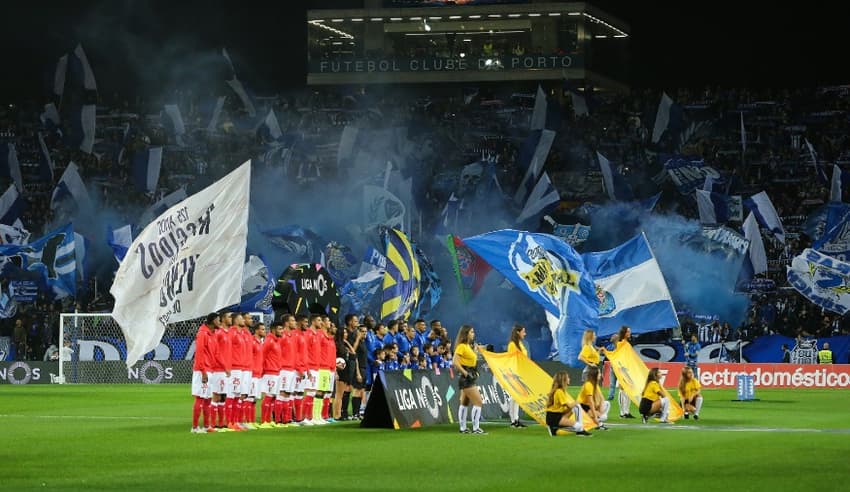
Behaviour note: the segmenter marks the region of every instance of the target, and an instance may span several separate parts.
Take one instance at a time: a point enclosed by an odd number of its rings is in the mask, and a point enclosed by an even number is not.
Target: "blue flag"
[[[0,275],[6,278],[14,280],[35,280],[56,299],[75,295],[76,287],[75,237],[71,223],[49,233],[43,237],[27,245],[0,245]]]
[[[163,147],[151,147],[136,153],[133,160],[133,183],[136,190],[140,192],[149,193],[155,192],[158,184],[161,167]]]
[[[241,301],[234,309],[234,311],[243,312],[261,312],[267,314],[273,313],[272,304],[272,299],[277,279],[272,275],[271,271],[263,257],[254,255],[249,255],[243,270]]]

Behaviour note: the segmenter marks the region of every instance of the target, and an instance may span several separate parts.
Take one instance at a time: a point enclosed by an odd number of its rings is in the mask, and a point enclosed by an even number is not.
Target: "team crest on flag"
[[[598,311],[600,316],[603,316],[612,312],[616,309],[616,303],[614,298],[612,294],[604,289],[598,284],[595,285],[596,294],[600,304],[599,303]]]
[[[569,264],[566,259],[560,257],[537,242],[532,235],[520,232],[514,242],[510,247],[509,258],[510,264],[524,281],[529,290],[537,293],[553,304],[558,304],[560,301],[562,289],[568,289],[574,291],[579,291],[580,272],[570,268]]]

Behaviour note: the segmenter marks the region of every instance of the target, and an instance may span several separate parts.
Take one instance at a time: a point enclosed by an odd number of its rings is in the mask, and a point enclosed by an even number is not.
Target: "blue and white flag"
[[[97,90],[96,80],[86,55],[80,43],[78,44],[73,53],[76,60],[71,60],[74,64],[72,67],[72,73],[76,73],[76,63],[79,63],[80,73],[76,75],[81,79],[80,81],[84,89],[93,91]]]
[[[547,173],[544,171],[531,193],[528,197],[522,210],[515,223],[520,224],[544,212],[548,208],[560,202],[560,195],[558,191],[552,183]]]
[[[813,245],[813,249],[843,261],[850,261],[850,206],[842,203],[832,201],[826,207],[826,214],[824,227],[824,231],[820,236],[815,238]]]
[[[59,58],[57,62],[54,74],[54,81],[53,88],[54,94],[61,97],[63,95],[65,86],[68,66],[68,55],[66,54]]]
[[[0,244],[5,244],[24,245],[29,243],[30,232],[25,229],[19,218],[13,225],[8,225],[4,223],[0,223]]]
[[[243,268],[241,298],[240,303],[232,310],[238,312],[261,312],[265,314],[273,313],[272,301],[276,280],[264,259],[255,255],[249,255]]]
[[[76,270],[80,280],[85,281],[87,277],[86,272],[88,264],[88,257],[89,241],[82,235],[75,232],[74,234],[75,248],[75,254]]]
[[[96,106],[92,104],[88,105],[84,105],[72,112],[72,125],[70,137],[69,146],[78,148],[84,152],[91,155],[95,138],[96,114]]]
[[[798,292],[815,304],[827,310],[843,315],[850,311],[850,264],[838,260],[820,253],[807,247],[800,255],[794,258],[786,273],[788,281]]]
[[[743,224],[743,230],[744,236],[749,242],[749,260],[752,270],[754,276],[767,271],[767,258],[759,226],[755,218],[754,214],[750,212]]]
[[[282,249],[295,257],[293,262],[314,263],[318,262],[323,253],[323,249],[322,245],[326,243],[318,234],[311,230],[295,224],[285,226],[262,231],[262,233],[272,245]]]
[[[657,261],[652,252],[645,236],[642,234],[615,248],[607,251],[588,253],[582,255],[586,269],[595,284],[595,292],[600,302],[597,332],[598,336],[606,336],[617,332],[622,325],[629,325],[635,334],[649,332],[678,326],[678,320],[671,296]]]
[[[216,130],[218,126],[219,119],[226,100],[226,96],[220,96],[218,98],[210,120],[207,127],[207,132],[212,132]]]
[[[760,225],[764,228],[770,230],[781,243],[785,244],[785,232],[780,219],[770,199],[764,190],[744,201],[744,205],[753,212]]]
[[[56,210],[65,203],[76,207],[75,210],[82,213],[90,213],[93,209],[93,205],[87,190],[79,173],[76,164],[71,162],[68,166],[54,189],[51,199],[51,209]]]
[[[339,290],[341,306],[341,312],[346,313],[354,313],[371,314],[377,318],[380,314],[382,297],[380,294],[385,270],[377,269],[365,271],[362,275],[344,284]]]
[[[740,195],[729,196],[719,193],[715,193],[702,190],[696,190],[696,198],[701,224],[720,224],[725,223],[731,220],[740,221],[742,218],[742,205]]]
[[[575,302],[595,305],[597,301],[594,286],[584,267],[581,257],[575,250],[558,237],[552,235],[505,229],[491,232],[463,239],[464,243],[490,265],[501,273],[515,286],[533,299],[545,309],[556,317],[560,317],[563,303],[565,297],[575,297],[581,300]]]
[[[42,123],[46,128],[55,127],[53,128],[60,126],[61,120],[58,111],[54,103],[51,102],[45,105],[44,108],[45,110],[40,116]]]
[[[256,117],[256,110],[254,105],[244,88],[241,82],[234,75],[234,78],[226,81],[227,85],[236,93],[242,103],[244,108],[248,115],[252,118]]]
[[[13,318],[17,312],[17,302],[4,292],[0,293],[0,318],[5,319]]]
[[[530,123],[530,130],[542,130],[546,128],[546,123],[548,108],[548,103],[546,95],[541,86],[539,84],[538,87],[535,98],[535,102]]]
[[[168,124],[163,126],[169,129],[169,132],[174,135],[177,145],[181,146],[185,146],[184,137],[186,133],[185,125],[182,116],[181,112],[178,106],[174,104],[166,104],[164,107],[164,111],[168,119]]]
[[[41,132],[38,132],[37,136],[40,150],[39,169],[39,174],[42,180],[52,184],[54,177],[54,164]]]
[[[9,187],[0,198],[0,223],[9,225],[13,225],[16,220],[23,214],[24,202],[14,184],[11,184]]]
[[[555,136],[555,132],[550,130],[533,131],[520,148],[517,160],[519,169],[524,173],[522,180],[517,189],[514,200],[517,205],[521,205],[525,203],[526,198],[539,178],[547,158]]]
[[[144,226],[152,220],[162,214],[170,208],[187,198],[186,188],[182,186],[170,194],[163,197],[143,212],[137,225]]]
[[[270,108],[268,113],[264,119],[260,124],[257,130],[258,135],[262,136],[266,140],[279,140],[283,134],[280,128],[278,120],[274,112],[273,108]]]
[[[808,150],[812,163],[815,168],[816,174],[819,178],[822,183],[828,182],[827,175],[825,169],[819,164],[816,153],[812,145],[808,140],[809,139],[804,139],[804,142]]]
[[[14,182],[19,192],[23,191],[22,175],[16,149],[14,143],[7,143],[4,145],[0,142],[0,176],[5,176],[11,178]]]
[[[405,205],[398,197],[387,190],[381,187],[366,184],[363,188],[363,230],[368,230],[377,228],[383,226],[390,228],[406,229],[405,225],[406,209]]]
[[[67,225],[52,231],[43,237],[27,245],[0,245],[0,275],[6,278],[14,280],[34,280],[47,291],[51,293],[51,298],[59,299],[69,296],[74,296],[76,292],[76,276],[75,243],[74,233],[71,224]]]
[[[711,166],[707,166],[703,158],[696,156],[686,156],[675,154],[659,154],[659,160],[664,166],[671,179],[681,194],[686,195],[691,193],[696,189],[705,185],[706,179],[710,177],[713,181],[717,181],[721,178],[719,172]]]
[[[628,201],[634,198],[631,188],[624,177],[615,169],[611,165],[610,161],[605,157],[601,153],[597,152],[597,157],[599,161],[600,168],[603,178],[603,182],[604,190],[612,201]]]
[[[840,202],[843,188],[842,183],[844,179],[844,174],[838,166],[838,164],[832,165],[832,181],[829,188],[829,201],[834,202]]]
[[[116,229],[108,227],[107,232],[107,242],[112,250],[116,261],[120,264],[127,252],[133,240],[132,226],[128,224]]]
[[[670,122],[670,112],[673,105],[673,101],[666,93],[663,93],[657,110],[654,128],[653,127],[652,142],[657,143],[661,138],[663,134],[667,129]]]
[[[158,184],[161,168],[163,149],[162,147],[150,147],[136,153],[133,160],[133,183],[136,190],[145,193],[151,193],[155,192]]]

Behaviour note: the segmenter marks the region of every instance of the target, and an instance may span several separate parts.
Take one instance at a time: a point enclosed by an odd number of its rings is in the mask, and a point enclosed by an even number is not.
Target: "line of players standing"
[[[194,397],[192,433],[233,432],[299,425],[321,425],[330,422],[330,407],[337,365],[335,335],[336,327],[326,315],[300,316],[284,315],[267,330],[263,323],[256,324],[248,313],[209,313],[197,332],[191,393]],[[259,400],[261,407],[259,422],[256,416],[256,404]]]

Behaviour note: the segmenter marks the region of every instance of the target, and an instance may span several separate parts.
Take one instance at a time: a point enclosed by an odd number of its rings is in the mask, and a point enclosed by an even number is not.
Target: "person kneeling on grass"
[[[599,430],[605,430],[609,429],[603,424],[607,420],[610,407],[610,403],[603,398],[601,392],[598,387],[599,375],[599,370],[597,366],[588,366],[586,373],[585,380],[576,399],[583,411],[587,412]]]
[[[643,423],[647,423],[650,416],[660,412],[660,419],[662,423],[670,423],[668,420],[670,401],[665,395],[659,383],[660,379],[660,370],[657,368],[652,368],[649,372],[640,403],[639,410],[642,416]]]
[[[568,431],[561,427],[573,430],[577,436],[590,436],[591,434],[584,430],[582,419],[582,410],[580,405],[567,397],[566,389],[569,384],[569,374],[565,371],[559,371],[554,375],[552,386],[548,395],[546,409],[546,422],[549,433],[553,437],[561,435],[569,435]]]
[[[691,367],[685,366],[682,371],[678,390],[684,412],[685,419],[688,419],[691,412],[694,416],[694,420],[699,420],[699,413],[703,402],[703,398],[700,391],[701,387],[700,383],[695,377],[694,372]]]

